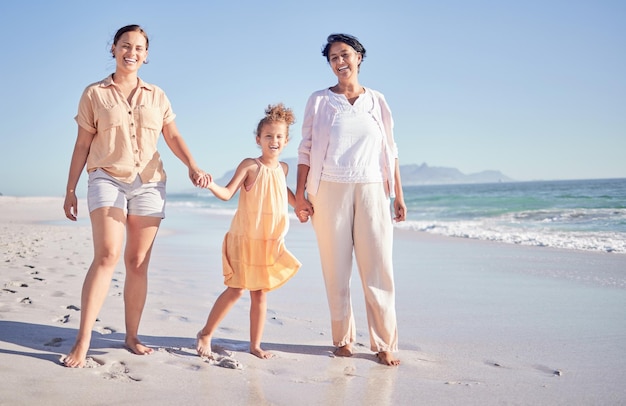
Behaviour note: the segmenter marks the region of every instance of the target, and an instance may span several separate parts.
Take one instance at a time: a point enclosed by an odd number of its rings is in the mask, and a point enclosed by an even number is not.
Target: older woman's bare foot
[[[211,335],[202,335],[200,330],[197,334],[196,347],[197,352],[200,357],[205,357],[212,358],[211,343]]]
[[[350,357],[353,355],[352,348],[351,344],[346,344],[346,345],[338,347],[334,350],[334,354],[335,356],[344,357]]]
[[[381,351],[376,354],[378,361],[382,364],[390,366],[397,366],[400,364],[400,360],[395,358],[394,358],[392,353],[388,351]]]
[[[274,355],[270,352],[264,350],[259,347],[255,348],[250,348],[250,353],[262,359],[268,359],[273,357]]]
[[[133,353],[137,355],[146,355],[153,354],[154,350],[144,345],[136,338],[129,338],[127,337],[125,341],[125,345],[128,350]]]
[[[61,359],[61,361],[66,367],[75,368],[81,368],[85,366],[87,352],[89,348],[89,342],[84,343],[77,341],[73,347],[68,355]]]

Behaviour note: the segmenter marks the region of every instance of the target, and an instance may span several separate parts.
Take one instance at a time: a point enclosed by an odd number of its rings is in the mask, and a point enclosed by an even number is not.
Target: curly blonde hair
[[[287,125],[287,140],[289,137],[289,126],[295,122],[295,116],[293,112],[290,108],[285,107],[283,103],[279,103],[275,105],[269,105],[265,110],[265,115],[259,122],[256,130],[254,135],[259,136],[262,128],[266,123],[275,122],[285,122]]]

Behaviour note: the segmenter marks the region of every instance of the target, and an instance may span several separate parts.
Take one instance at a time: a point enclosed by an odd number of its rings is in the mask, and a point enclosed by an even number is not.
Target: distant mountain
[[[476,173],[469,174],[465,174],[455,168],[441,167],[430,167],[425,163],[420,164],[414,164],[400,165],[400,169],[403,186],[446,184],[485,183],[509,182],[515,181],[497,170],[487,170]],[[289,171],[286,184],[295,190],[297,169],[297,158],[281,159],[289,165]],[[235,169],[227,171],[221,178],[214,180],[220,185],[226,185],[233,176]]]
[[[486,183],[509,182],[515,181],[498,170],[487,170],[476,173],[469,174],[465,174],[455,168],[441,167],[431,167],[424,163],[420,165],[416,164],[400,165],[400,171],[403,185],[448,184],[479,183]]]

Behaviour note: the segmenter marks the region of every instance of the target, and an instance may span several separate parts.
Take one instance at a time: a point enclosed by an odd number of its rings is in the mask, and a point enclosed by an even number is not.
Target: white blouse
[[[330,100],[333,96],[332,92],[327,88],[313,92],[310,96],[305,107],[302,126],[302,139],[298,148],[298,164],[308,166],[309,170],[306,183],[306,192],[313,195],[317,194],[321,177],[323,165],[329,148],[331,128],[335,119],[336,107],[331,104]],[[373,109],[369,113],[374,119],[384,137],[383,147],[380,151],[386,193],[392,198],[395,197],[395,183],[394,172],[398,151],[393,135],[393,120],[390,109],[383,94],[370,88],[366,88],[366,93],[371,93],[374,101]]]
[[[383,169],[381,158],[384,145],[384,137],[380,127],[375,120],[371,113],[375,102],[371,92],[366,91],[356,99],[352,106],[344,95],[329,92],[329,101],[335,108],[335,113],[330,130],[330,135],[328,149],[323,163],[321,179],[326,181],[344,183],[371,183],[384,181]]]

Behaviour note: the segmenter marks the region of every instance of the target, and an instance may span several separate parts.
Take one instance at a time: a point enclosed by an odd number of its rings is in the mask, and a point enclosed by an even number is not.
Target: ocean
[[[626,254],[626,179],[602,179],[594,180],[541,181],[474,184],[405,186],[404,192],[408,213],[406,222],[395,224],[399,228],[454,237],[495,241],[507,243]],[[232,216],[237,204],[237,198],[224,202],[214,197],[206,190],[190,193],[168,193],[168,210],[182,210],[200,213],[207,212]]]

